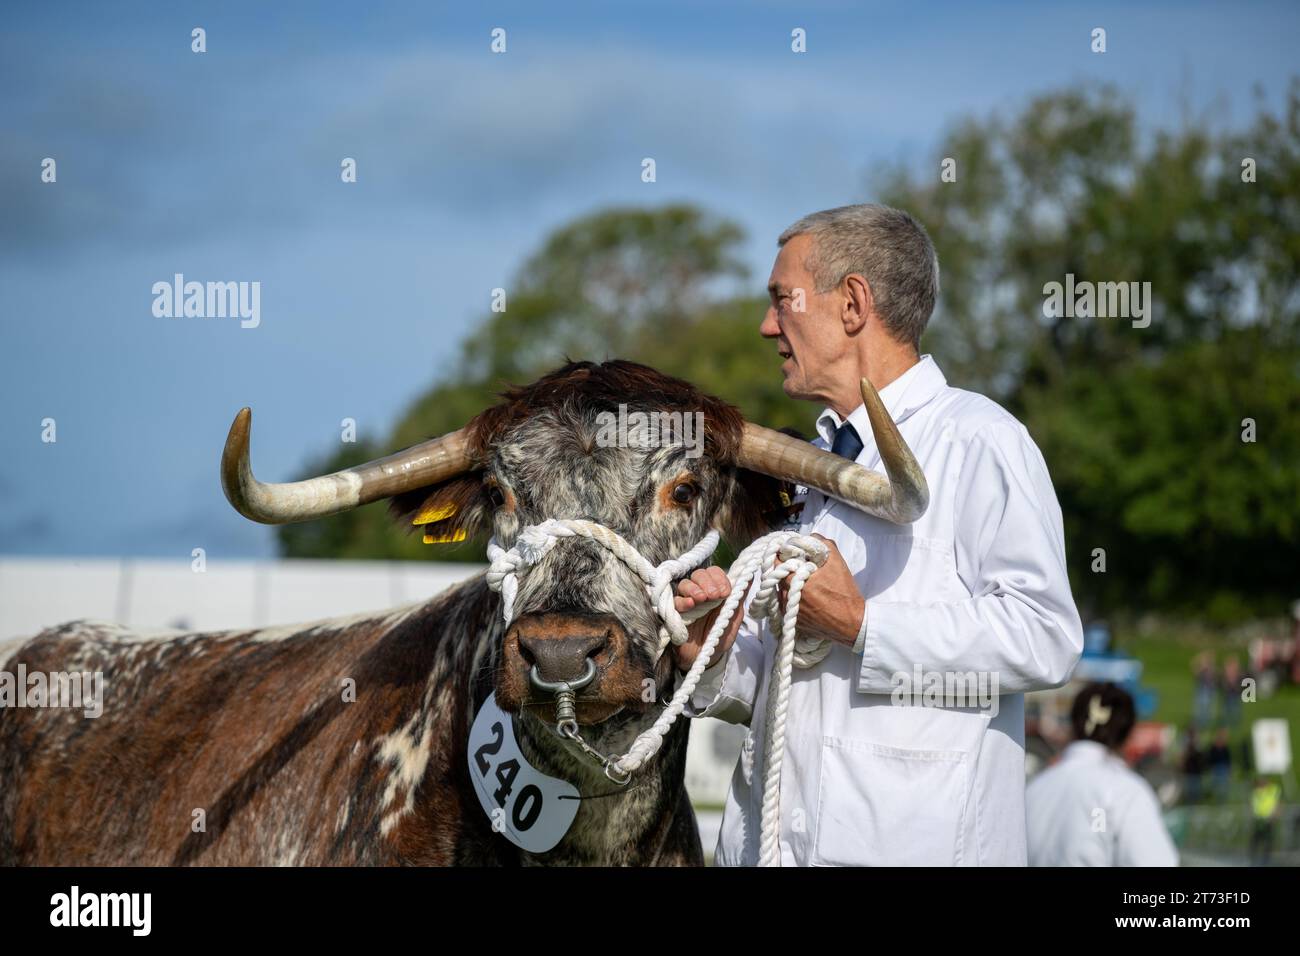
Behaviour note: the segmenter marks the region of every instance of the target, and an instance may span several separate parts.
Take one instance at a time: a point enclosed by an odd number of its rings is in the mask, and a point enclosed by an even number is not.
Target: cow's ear
[[[718,525],[728,544],[738,551],[760,536],[782,527],[791,513],[794,488],[793,484],[744,468],[736,468],[734,474],[734,488],[720,509]]]
[[[719,516],[719,527],[728,544],[738,551],[760,536],[790,525],[791,520],[797,521],[803,505],[792,501],[796,490],[793,483],[737,466],[734,473],[734,492],[724,503]],[[786,427],[778,430],[800,440],[807,440],[797,429]]]
[[[477,535],[487,522],[492,510],[490,498],[483,485],[481,471],[473,471],[458,476],[436,485],[414,490],[393,497],[389,504],[390,514],[409,531],[420,531],[425,544],[437,544],[462,542]]]

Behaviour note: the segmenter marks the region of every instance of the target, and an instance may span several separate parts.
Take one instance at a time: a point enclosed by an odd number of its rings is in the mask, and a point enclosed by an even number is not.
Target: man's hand
[[[830,553],[826,563],[806,579],[801,595],[797,633],[797,637],[809,639],[827,639],[851,647],[855,644],[865,611],[866,604],[842,556],[834,542],[819,534],[814,534],[828,546]],[[785,613],[790,577],[779,582],[779,595],[781,611]]]
[[[732,593],[731,583],[725,571],[716,565],[695,570],[690,577],[678,583],[674,600],[677,613],[685,613],[700,604],[715,600],[724,600]],[[701,648],[721,609],[721,605],[688,626],[689,639],[684,644],[672,646],[678,669],[685,673],[695,661]],[[713,666],[724,657],[734,641],[743,620],[743,597],[726,630],[722,635],[712,655],[709,666]]]

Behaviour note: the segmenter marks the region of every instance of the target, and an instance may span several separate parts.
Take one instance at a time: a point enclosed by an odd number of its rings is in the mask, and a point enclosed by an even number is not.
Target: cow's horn
[[[806,485],[849,503],[870,514],[900,524],[910,524],[923,514],[928,504],[928,487],[921,468],[899,433],[873,386],[865,378],[861,380],[861,392],[876,443],[888,477],[783,433],[746,422],[736,463],[743,467],[778,478]]]
[[[228,434],[221,462],[221,481],[226,497],[239,513],[252,520],[269,524],[282,524],[308,520],[340,513],[368,503],[439,482],[472,468],[465,428],[424,442],[383,458],[327,475],[290,483],[262,483],[253,477],[249,456],[251,410],[245,406],[236,416]]]

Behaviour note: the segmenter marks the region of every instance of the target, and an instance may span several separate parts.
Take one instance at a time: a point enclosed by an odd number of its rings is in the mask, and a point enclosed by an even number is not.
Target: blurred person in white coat
[[[1119,752],[1136,721],[1133,697],[1116,685],[1096,683],[1086,686],[1077,696],[1071,709],[1071,723],[1075,740],[1066,747],[1058,761],[1031,780],[1025,793],[1030,866],[1178,866],[1178,853],[1163,822],[1159,801],[1150,784],[1128,767]]]
[[[931,356],[919,354],[919,342],[939,294],[939,262],[926,231],[904,211],[862,204],[811,214],[785,231],[769,281],[770,304],[759,330],[780,353],[786,395],[820,405],[815,445],[879,470],[881,463],[861,396],[860,379],[869,379],[925,473],[930,492],[929,508],[913,525],[895,525],[814,491],[800,489],[801,512],[788,526],[829,541],[831,558],[805,582],[799,616],[799,636],[834,642],[824,661],[793,673],[779,801],[779,858],[782,865],[1025,865],[1023,692],[1064,684],[1083,650],[1082,631],[1067,579],[1061,514],[1044,460],[1023,425],[987,397],[952,387]],[[750,727],[728,794],[715,859],[722,865],[756,865],[759,853],[766,698],[775,642],[766,623],[736,614],[689,705],[690,716],[711,716]],[[732,588],[722,568],[699,569],[677,587],[679,611],[726,596]],[[675,649],[679,669],[688,668],[714,619],[715,611],[691,626],[691,640]]]

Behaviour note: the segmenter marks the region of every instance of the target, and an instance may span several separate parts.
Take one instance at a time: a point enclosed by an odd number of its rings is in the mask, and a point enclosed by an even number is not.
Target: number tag
[[[551,850],[570,828],[578,810],[578,790],[567,781],[543,774],[526,761],[515,738],[511,716],[499,709],[494,694],[489,696],[476,717],[469,736],[468,755],[471,776],[481,805],[496,830],[516,845],[529,852],[542,853]]]

